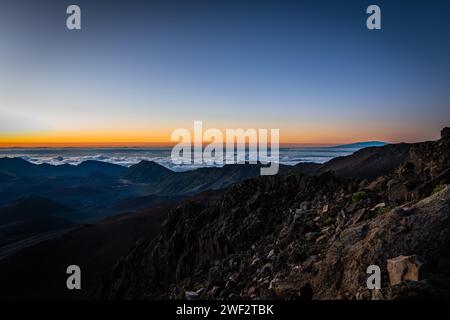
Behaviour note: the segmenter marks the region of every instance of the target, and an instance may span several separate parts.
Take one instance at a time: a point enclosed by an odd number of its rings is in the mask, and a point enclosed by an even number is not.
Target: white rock
[[[197,292],[191,291],[186,291],[185,294],[187,300],[198,300],[199,298],[199,294]]]

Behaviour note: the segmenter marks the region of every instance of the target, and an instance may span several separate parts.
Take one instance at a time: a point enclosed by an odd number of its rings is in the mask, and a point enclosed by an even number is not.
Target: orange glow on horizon
[[[175,145],[178,141],[170,141],[170,133],[165,134],[153,135],[148,133],[137,135],[129,133],[125,135],[110,134],[108,135],[90,134],[86,133],[73,135],[65,134],[39,134],[15,136],[8,137],[0,136],[0,148],[28,147],[32,148],[45,147],[111,147],[169,147]],[[331,143],[325,139],[318,139],[310,140],[305,138],[301,139],[295,136],[280,136],[280,145],[309,145],[314,146],[340,144],[340,142]],[[204,141],[206,145],[210,141]]]
[[[133,131],[127,131],[123,133],[119,133],[110,131],[96,132],[82,131],[84,132],[41,132],[37,133],[6,136],[0,136],[0,148],[17,147],[117,147],[122,146],[126,147],[133,146],[167,146],[174,144],[169,142],[166,134],[159,134],[155,132]]]
[[[162,147],[175,145],[178,141],[170,141],[171,137],[172,129],[163,129],[159,128],[155,130],[119,130],[114,131],[98,130],[70,131],[32,132],[22,133],[0,134],[0,148],[25,147]],[[361,132],[361,130],[355,128],[351,131],[343,130],[331,126],[327,127],[313,127],[305,128],[300,131],[297,127],[287,126],[280,130],[280,145],[316,146],[337,145],[365,141],[369,141],[376,140],[388,142],[396,142],[397,140],[391,136],[379,134],[375,132]],[[191,128],[186,127],[191,133],[192,141],[194,136]],[[225,129],[219,129],[225,137]],[[208,127],[204,127],[203,134]],[[210,141],[204,141],[206,145]],[[241,126],[245,130],[245,126]]]

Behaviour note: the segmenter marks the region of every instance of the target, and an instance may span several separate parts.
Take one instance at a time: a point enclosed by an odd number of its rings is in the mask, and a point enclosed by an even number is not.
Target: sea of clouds
[[[171,160],[171,148],[26,148],[12,148],[10,149],[0,149],[0,157],[19,157],[32,163],[39,164],[45,163],[55,165],[69,164],[76,165],[88,160],[94,160],[112,163],[128,167],[143,160],[153,161],[175,171],[184,171],[207,166],[217,166],[216,164],[209,162],[202,164],[175,165]],[[279,163],[289,165],[293,165],[303,162],[307,162],[324,163],[336,157],[349,155],[358,150],[358,148],[318,147],[298,147],[294,148],[280,148],[279,155]]]

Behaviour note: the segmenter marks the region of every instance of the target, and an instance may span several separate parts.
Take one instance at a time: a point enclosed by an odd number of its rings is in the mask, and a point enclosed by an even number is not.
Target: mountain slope
[[[166,177],[157,184],[148,188],[146,192],[163,195],[191,195],[209,190],[217,190],[227,188],[236,183],[259,176],[262,165],[258,164],[238,164],[226,165],[222,167],[218,167],[200,168],[195,170],[175,173]],[[279,165],[279,174],[285,174],[293,169],[291,166]]]
[[[450,137],[443,132],[441,140],[416,144],[389,146],[363,152],[347,161],[344,167],[364,165],[369,177],[358,174],[364,181],[339,177],[328,171],[322,174],[309,176],[295,174],[251,179],[236,185],[226,192],[222,198],[207,205],[189,204],[178,207],[170,213],[158,238],[138,245],[112,271],[101,287],[100,296],[107,299],[184,298],[186,291],[202,290],[201,298],[228,299],[244,298],[267,299],[277,298],[288,299],[370,299],[372,292],[366,288],[366,267],[371,264],[378,264],[383,272],[383,290],[378,297],[392,299],[422,295],[439,298],[448,297],[450,293],[448,263],[450,259],[450,188]],[[418,254],[429,267],[421,279],[412,285],[402,282],[397,285],[389,285],[387,274],[387,259]],[[383,166],[377,166],[375,158],[381,159]]]
[[[5,183],[11,181],[15,178],[14,175],[8,172],[0,170],[0,183]]]
[[[117,176],[123,174],[127,169],[126,167],[110,163],[92,160],[88,160],[81,163],[74,168],[74,172],[78,172],[80,174],[101,174],[113,176]]]
[[[298,172],[311,175],[315,175],[327,172],[333,172],[337,175],[342,177],[362,179],[363,178],[371,179],[377,176],[388,174],[394,170],[399,164],[407,160],[409,156],[409,152],[411,145],[402,143],[403,144],[391,144],[379,147],[370,147],[359,150],[348,156],[335,158],[323,164],[318,164],[300,163],[295,166]]]
[[[340,176],[352,178],[363,178],[370,179],[380,175],[384,175],[390,173],[401,163],[407,160],[410,145],[406,144],[395,144],[378,147],[371,147],[362,149],[347,157],[334,158],[322,166],[317,173],[319,174],[324,172],[331,171]]]
[[[136,183],[157,183],[166,178],[176,173],[152,161],[142,161],[137,164],[133,165],[129,168],[123,173],[122,178],[130,181]]]
[[[91,298],[100,283],[103,275],[107,273],[122,255],[126,255],[129,250],[138,242],[152,239],[159,233],[162,222],[170,211],[181,203],[176,202],[141,210],[135,213],[125,214],[109,218],[94,224],[84,225],[73,230],[66,234],[22,250],[0,260],[0,299],[72,299]],[[66,267],[72,264],[80,265],[83,275],[83,291],[69,291],[66,287]],[[220,194],[207,193],[198,195],[188,201],[192,203],[201,203],[209,199],[213,199]]]
[[[67,217],[71,210],[65,206],[45,198],[25,198],[16,201],[9,205],[0,208],[0,248],[4,245],[18,241],[43,233],[69,228],[75,225]]]

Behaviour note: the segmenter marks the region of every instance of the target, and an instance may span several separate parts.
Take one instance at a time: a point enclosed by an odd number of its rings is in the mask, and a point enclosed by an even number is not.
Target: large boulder
[[[421,277],[423,262],[415,254],[410,256],[399,256],[395,258],[387,260],[387,268],[389,276],[390,284],[393,285],[399,284],[401,282],[406,280],[413,281],[419,281]]]

